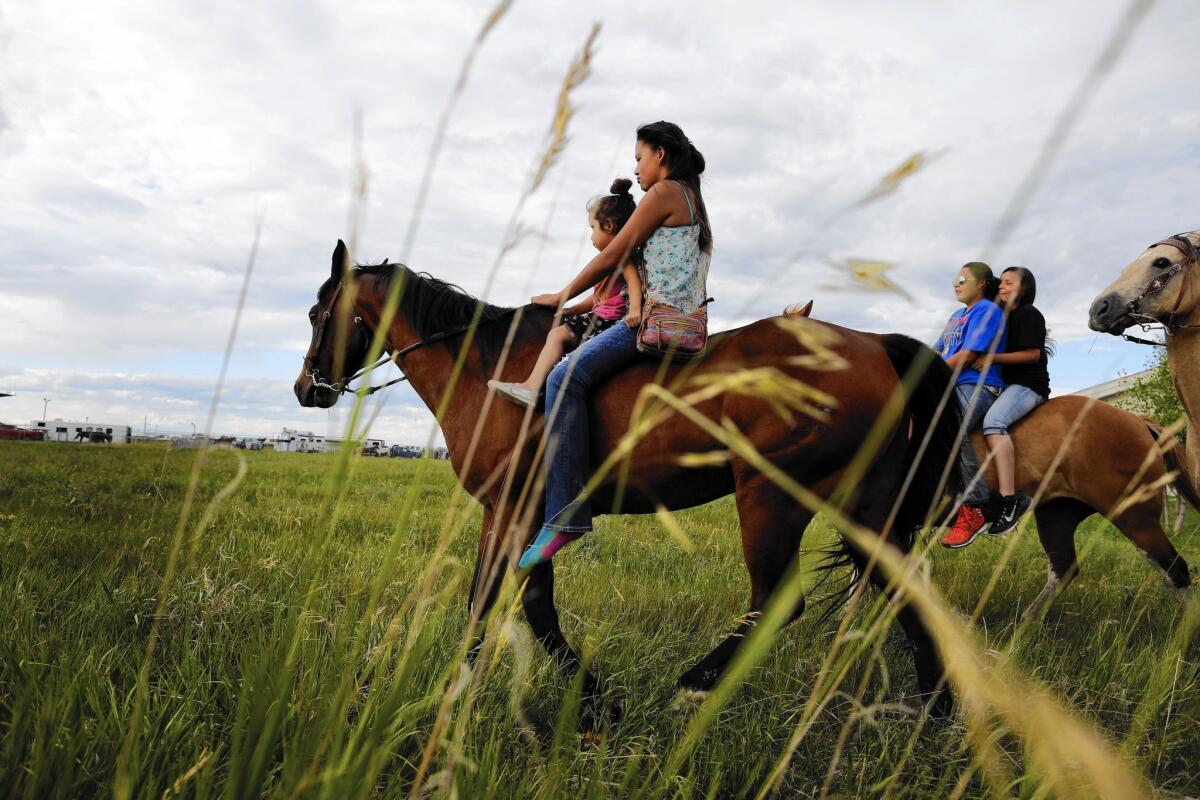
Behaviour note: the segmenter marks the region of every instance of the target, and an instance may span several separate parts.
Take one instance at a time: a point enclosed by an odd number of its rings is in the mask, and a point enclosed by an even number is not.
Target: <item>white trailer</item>
[[[308,431],[302,431],[294,429],[283,428],[279,436],[275,441],[275,451],[280,452],[323,453],[335,453],[342,447],[343,439],[339,438],[320,436]],[[381,455],[386,454],[386,443],[383,439],[369,438],[363,441],[362,446],[358,449],[372,455]]]
[[[65,442],[109,441],[113,444],[132,444],[132,431],[130,426],[105,423],[93,423],[89,421],[68,421],[57,419],[49,421],[39,420],[31,421],[28,428],[45,431],[45,440]]]

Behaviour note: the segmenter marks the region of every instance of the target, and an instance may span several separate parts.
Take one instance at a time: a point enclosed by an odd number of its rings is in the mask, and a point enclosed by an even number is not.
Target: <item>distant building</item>
[[[50,421],[38,420],[32,421],[27,427],[44,432],[46,441],[74,442],[93,441],[106,439],[114,444],[128,444],[132,442],[132,431],[130,426],[101,423],[55,420]]]
[[[1111,404],[1118,405],[1120,400],[1133,386],[1140,379],[1148,376],[1155,370],[1149,369],[1127,375],[1087,388],[1076,391],[1072,395],[1094,398]]]

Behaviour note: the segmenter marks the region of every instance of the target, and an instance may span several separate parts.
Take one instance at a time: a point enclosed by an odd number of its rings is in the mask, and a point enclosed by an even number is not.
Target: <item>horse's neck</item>
[[[457,347],[449,348],[441,344],[434,344],[413,351],[402,358],[402,368],[411,386],[431,412],[436,414],[444,406],[439,422],[450,456],[460,480],[468,491],[474,492],[478,487],[474,485],[484,478],[478,472],[479,462],[478,454],[467,459],[473,445],[489,450],[488,457],[483,459],[491,468],[493,451],[509,452],[513,446],[513,441],[504,439],[508,433],[515,435],[516,430],[490,431],[479,429],[484,421],[484,405],[487,395],[487,380],[494,376],[485,373],[475,343],[471,347],[454,379]],[[528,345],[513,347],[506,360],[509,380],[517,372],[527,375],[538,350]],[[394,352],[418,339],[403,320],[397,319],[393,324],[388,340],[388,349]]]
[[[1166,342],[1169,368],[1173,383],[1182,405],[1188,422],[1188,470],[1194,481],[1200,478],[1200,331],[1185,330],[1175,335],[1166,337]]]

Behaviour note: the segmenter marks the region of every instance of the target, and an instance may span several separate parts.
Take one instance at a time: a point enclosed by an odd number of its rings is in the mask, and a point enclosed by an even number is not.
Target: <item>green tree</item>
[[[1185,414],[1170,375],[1165,347],[1157,350],[1147,361],[1145,366],[1152,371],[1137,378],[1131,387],[1122,394],[1115,404],[1132,412],[1148,416],[1164,427],[1170,425]]]

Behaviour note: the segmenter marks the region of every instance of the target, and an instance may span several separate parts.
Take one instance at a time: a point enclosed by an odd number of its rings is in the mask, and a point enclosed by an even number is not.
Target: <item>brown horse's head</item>
[[[1200,252],[1200,230],[1165,239],[1150,246],[1124,269],[1118,278],[1097,296],[1090,308],[1089,325],[1095,331],[1118,335],[1134,324],[1145,322],[1173,323],[1176,319],[1182,321],[1200,305],[1200,275],[1192,275],[1199,268],[1197,257]]]
[[[339,239],[332,257],[331,275],[318,291],[317,300],[308,313],[312,331],[310,345],[293,388],[301,406],[327,408],[335,404],[345,389],[351,374],[364,361],[369,345],[368,334],[353,309],[353,293],[345,244]]]

